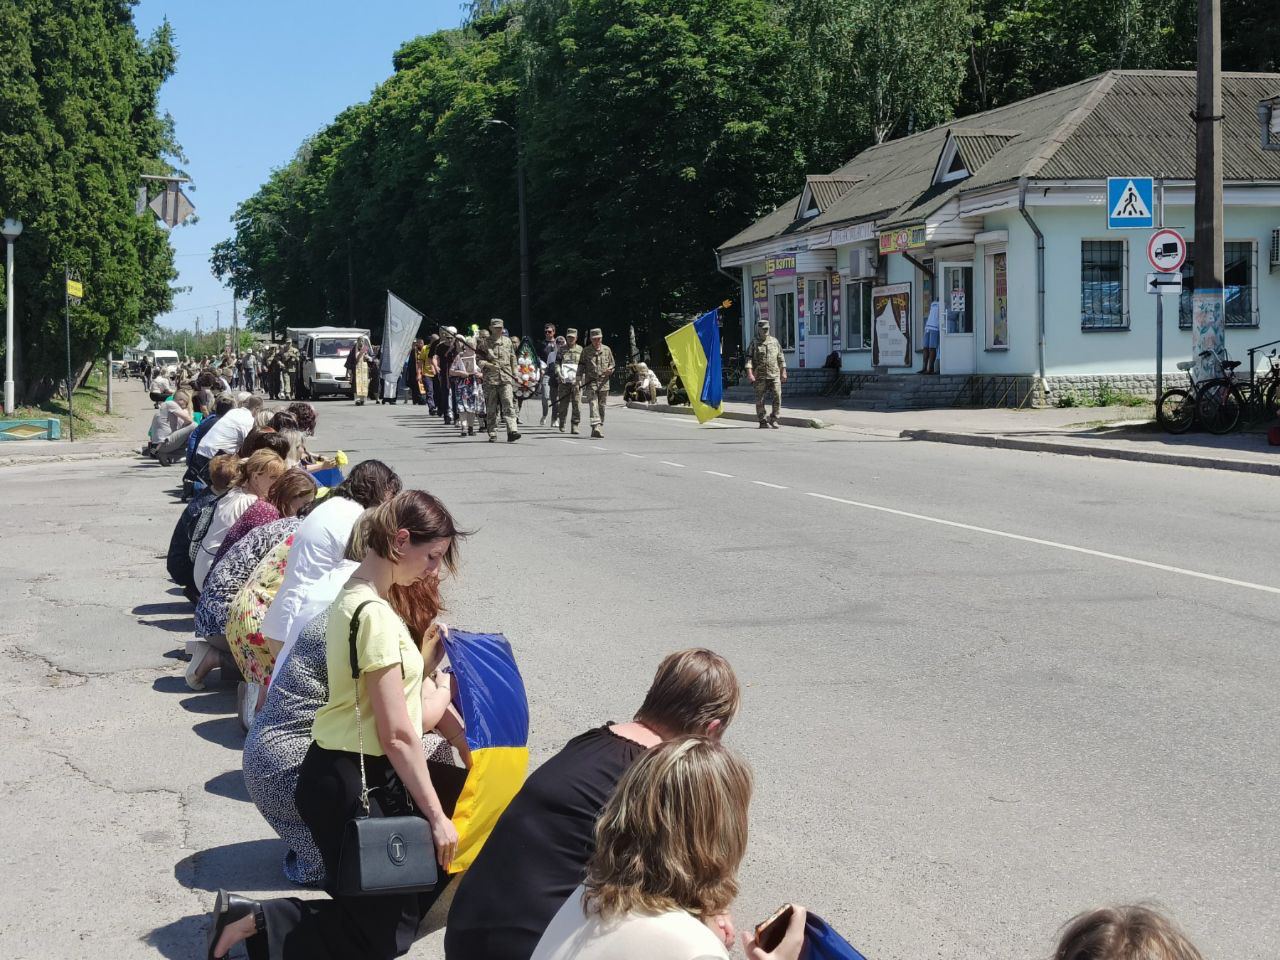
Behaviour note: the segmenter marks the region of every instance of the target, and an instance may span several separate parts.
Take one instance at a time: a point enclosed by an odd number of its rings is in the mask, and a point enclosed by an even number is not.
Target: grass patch
[[[1107,383],[1102,383],[1095,394],[1081,393],[1074,390],[1068,390],[1058,395],[1053,402],[1060,408],[1095,407],[1140,407],[1152,405],[1152,401],[1142,396],[1118,389]]]
[[[77,440],[87,439],[105,428],[115,417],[106,413],[106,379],[101,365],[96,365],[83,385],[75,391],[73,408],[74,416],[74,432]],[[16,419],[47,419],[56,417],[60,421],[61,435],[64,440],[69,438],[68,405],[65,397],[56,396],[42,404],[16,407],[15,414]]]

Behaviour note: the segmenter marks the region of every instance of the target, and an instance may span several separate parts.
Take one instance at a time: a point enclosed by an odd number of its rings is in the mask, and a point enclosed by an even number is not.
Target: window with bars
[[[1224,322],[1227,327],[1258,327],[1259,319],[1256,306],[1257,248],[1253,241],[1229,241],[1224,243],[1224,289],[1225,299]],[[1183,286],[1179,301],[1179,329],[1192,329],[1192,294],[1194,286],[1194,243],[1188,243],[1187,259],[1182,268]]]
[[[1081,327],[1085,330],[1123,330],[1129,328],[1127,244],[1122,240],[1083,240],[1081,246]]]

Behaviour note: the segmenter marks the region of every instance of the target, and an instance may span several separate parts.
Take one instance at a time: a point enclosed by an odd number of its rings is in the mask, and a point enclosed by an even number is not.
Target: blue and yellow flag
[[[453,822],[459,834],[459,845],[449,873],[460,873],[472,865],[499,817],[523,784],[528,768],[529,713],[525,689],[509,643],[501,634],[476,634],[450,630],[443,644],[457,682],[458,699],[473,762],[454,811]]]
[[[715,308],[694,321],[666,336],[666,341],[678,374],[690,399],[690,403],[699,422],[703,423],[723,413],[723,383],[720,346],[719,319],[719,308]]]

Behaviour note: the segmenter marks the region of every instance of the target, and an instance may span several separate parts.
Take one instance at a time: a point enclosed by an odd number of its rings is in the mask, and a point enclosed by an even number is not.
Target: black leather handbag
[[[426,820],[415,814],[375,817],[370,815],[369,792],[365,769],[358,681],[360,673],[356,646],[359,614],[371,600],[358,605],[352,617],[349,636],[351,668],[356,685],[355,710],[360,753],[362,815],[355,816],[346,823],[340,849],[336,893],[345,896],[361,896],[418,893],[434,890],[438,879],[434,843]],[[401,786],[404,802],[411,812],[414,807],[407,791]]]

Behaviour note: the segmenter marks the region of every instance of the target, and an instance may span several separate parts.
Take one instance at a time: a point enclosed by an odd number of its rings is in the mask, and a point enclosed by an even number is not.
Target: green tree
[[[83,277],[86,296],[72,311],[73,364],[82,369],[94,358],[129,343],[149,320],[170,306],[175,272],[164,232],[133,211],[139,174],[171,172],[170,159],[181,159],[170,119],[157,113],[157,93],[177,62],[172,33],[166,23],[146,42],[137,36],[129,0],[0,0],[0,35],[6,39],[5,55],[0,58],[0,212],[22,220],[26,229],[16,245],[16,361],[23,399],[42,400],[65,373],[63,267],[68,264]]]

